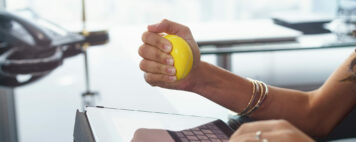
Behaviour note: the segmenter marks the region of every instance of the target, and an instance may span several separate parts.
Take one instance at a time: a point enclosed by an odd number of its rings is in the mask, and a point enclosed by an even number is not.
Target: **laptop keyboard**
[[[169,132],[175,140],[175,141],[180,142],[228,142],[229,138],[216,124],[212,123],[207,123],[207,124],[194,128],[181,131],[169,131]]]

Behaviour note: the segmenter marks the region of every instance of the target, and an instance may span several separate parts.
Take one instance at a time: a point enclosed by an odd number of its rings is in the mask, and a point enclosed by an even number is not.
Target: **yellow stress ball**
[[[166,35],[163,37],[167,39],[171,42],[172,46],[172,50],[171,53],[170,53],[173,58],[174,62],[174,66],[176,70],[176,74],[177,80],[183,79],[184,78],[188,75],[192,68],[193,62],[193,54],[191,49],[188,43],[182,38],[178,36],[174,35]]]

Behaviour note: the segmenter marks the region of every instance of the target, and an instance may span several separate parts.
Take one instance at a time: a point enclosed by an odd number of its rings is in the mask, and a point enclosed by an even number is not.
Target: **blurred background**
[[[228,115],[228,110],[206,99],[195,94],[181,91],[163,89],[149,86],[143,79],[143,73],[139,69],[140,58],[137,51],[141,44],[141,34],[145,31],[148,24],[154,24],[166,18],[193,27],[197,25],[215,25],[216,29],[204,29],[192,28],[194,38],[199,39],[198,31],[208,31],[226,30],[218,25],[222,23],[233,23],[242,21],[269,20],[277,15],[288,13],[299,13],[303,16],[316,15],[332,20],[341,18],[337,0],[204,0],[86,0],[87,14],[87,24],[88,30],[106,29],[110,34],[110,42],[106,45],[89,48],[88,53],[92,90],[100,92],[96,99],[96,105],[119,108],[126,108],[207,116],[218,118],[226,120]],[[85,91],[84,67],[82,54],[67,60],[59,67],[44,78],[31,84],[14,89],[19,142],[30,142],[49,141],[56,142],[73,141],[73,130],[76,110],[81,108],[82,104],[81,94]],[[303,90],[311,90],[319,87],[336,68],[353,52],[355,48],[345,48],[341,46],[326,49],[236,53],[231,55],[231,72],[243,76],[261,80],[273,85]],[[7,10],[14,11],[19,9],[30,8],[42,17],[51,21],[73,32],[77,32],[82,30],[81,0],[0,0]],[[201,59],[217,66],[217,56],[213,54],[204,54]],[[258,35],[262,30],[254,33]],[[210,34],[214,37],[214,32]]]
[[[267,1],[257,0],[198,0],[191,1],[181,0],[147,0],[149,1],[135,0],[128,1],[126,0],[104,0],[99,2],[92,0],[88,0],[87,3],[89,24],[107,26],[105,27],[120,26],[124,26],[143,25],[155,23],[164,18],[170,19],[181,23],[204,22],[226,22],[244,19],[251,19],[268,18],[277,13],[296,11],[301,12],[311,12],[320,13],[324,15],[335,16],[337,11],[337,0],[331,0],[327,2],[323,2],[322,0],[271,0]],[[44,17],[67,28],[74,28],[75,24],[81,25],[81,1],[62,0],[60,1],[33,0],[5,0],[7,8],[11,10],[25,8],[30,8],[34,10],[39,14]]]

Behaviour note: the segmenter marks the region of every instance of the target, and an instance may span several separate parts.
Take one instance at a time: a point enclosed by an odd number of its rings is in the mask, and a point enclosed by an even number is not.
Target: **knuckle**
[[[164,19],[163,18],[161,22],[163,23],[164,22],[169,22],[169,20],[165,18]]]
[[[141,37],[143,42],[147,41],[147,40],[150,35],[150,33],[146,31],[146,33],[145,31],[142,35],[142,37]]]
[[[147,73],[145,73],[144,77],[147,83],[151,83],[152,79],[151,80],[151,75]]]
[[[141,70],[145,70],[146,66],[145,63],[146,65],[146,61],[144,60],[142,60],[139,65],[139,66]],[[146,74],[145,77],[147,76]]]
[[[183,31],[187,32],[188,33],[192,32],[191,31],[190,28],[184,25],[183,27]]]
[[[239,142],[249,142],[254,141],[254,139],[249,137],[245,137],[247,136],[240,138]]]
[[[142,58],[144,54],[144,51],[145,45],[141,45],[138,50],[138,53]]]
[[[245,123],[241,125],[239,129],[243,130],[249,128],[250,124],[249,123]]]
[[[292,138],[296,136],[296,133],[294,131],[282,129],[280,130],[276,130],[271,133],[271,135],[278,136],[276,135],[280,136],[280,139],[283,140],[287,140]]]
[[[235,132],[234,132],[232,136],[231,137],[231,138],[235,138],[236,137],[237,138],[239,136],[241,132],[240,131],[242,130],[239,129]]]
[[[289,125],[289,122],[283,119],[279,120],[276,121],[282,125]]]
[[[156,67],[157,71],[161,71],[165,69],[164,68],[162,65],[156,65]]]
[[[276,123],[276,127],[279,128],[286,128],[290,127],[290,123],[288,121],[284,120],[276,120],[275,123]]]
[[[289,123],[287,120],[283,119],[279,120],[281,123]]]
[[[155,59],[159,59],[157,60],[161,59],[161,55],[162,56],[159,52],[155,52],[155,56],[154,54]]]
[[[163,64],[166,64],[167,61],[165,61],[169,58],[168,55],[167,55],[163,53],[159,54],[159,56],[157,58],[157,60]]]
[[[163,43],[160,38],[155,38],[154,40],[154,44],[157,45],[162,45]]]
[[[150,80],[149,79],[145,79],[147,83],[151,86],[153,86],[154,83]]]
[[[168,81],[169,79],[169,77],[165,75],[161,75],[160,78],[161,81]]]
[[[146,82],[150,85],[154,87],[154,86],[158,86],[157,85],[155,82],[153,78],[153,75],[151,74],[145,73],[144,77]]]

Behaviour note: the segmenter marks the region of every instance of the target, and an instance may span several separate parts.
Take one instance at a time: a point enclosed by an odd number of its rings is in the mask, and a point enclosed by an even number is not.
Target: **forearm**
[[[246,79],[233,74],[230,72],[204,62],[202,62],[199,68],[199,74],[197,75],[194,87],[192,91],[205,97],[223,106],[236,112],[241,112],[247,105],[252,95],[252,89],[253,85],[250,81]],[[303,117],[307,116],[309,110],[309,93],[287,89],[285,89],[269,86],[269,93],[266,99],[263,103],[259,109],[252,113],[251,117],[258,119],[285,119],[289,121],[298,127],[306,130],[308,129],[306,125],[308,125]]]
[[[252,94],[252,84],[246,79],[235,75],[228,71],[205,62],[201,62],[200,66],[198,69],[197,73],[194,78],[194,86],[191,91],[201,95],[225,107],[238,112],[244,108],[248,102],[250,98],[249,94]]]

